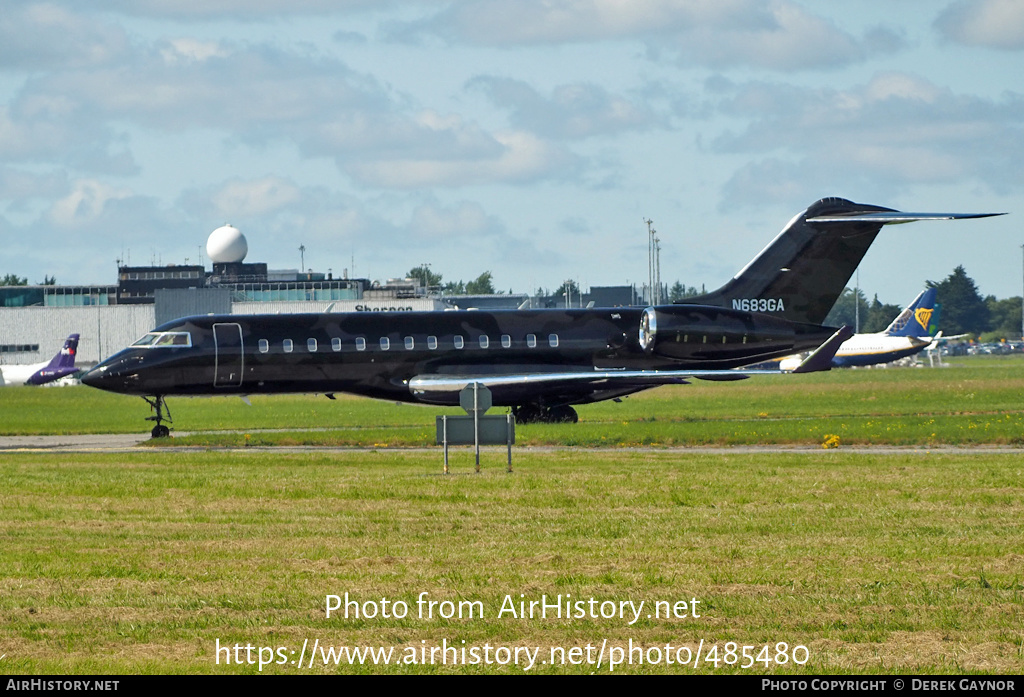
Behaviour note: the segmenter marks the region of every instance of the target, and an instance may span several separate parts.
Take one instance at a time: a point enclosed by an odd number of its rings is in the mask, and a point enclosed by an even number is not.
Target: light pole
[[[856,278],[854,299],[855,307],[855,333],[859,333],[859,268],[857,269]]]
[[[655,274],[654,272],[656,290],[654,295],[655,299],[655,304],[659,305],[663,303],[662,293],[662,289],[660,273],[660,238],[655,237],[654,241],[655,255]]]
[[[657,303],[654,296],[655,270],[655,250],[656,240],[655,236],[656,232],[652,227],[653,221],[649,219],[644,219],[648,229],[648,246],[649,278],[647,304],[653,304]]]

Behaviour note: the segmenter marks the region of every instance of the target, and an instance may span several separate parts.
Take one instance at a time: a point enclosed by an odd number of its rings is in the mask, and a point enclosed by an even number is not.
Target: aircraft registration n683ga
[[[168,322],[82,376],[82,382],[102,389],[145,397],[155,409],[153,437],[167,436],[166,395],[301,393],[348,393],[390,400],[457,406],[459,391],[475,381],[491,389],[493,405],[511,407],[518,421],[576,421],[575,405],[616,398],[664,384],[686,384],[690,378],[733,381],[761,371],[736,370],[748,365],[817,348],[794,372],[827,370],[838,347],[852,332],[820,325],[883,225],[921,220],[984,217],[991,214],[906,213],[831,197],[817,202],[800,214],[752,261],[719,290],[676,304],[652,307],[537,310],[196,316]]]

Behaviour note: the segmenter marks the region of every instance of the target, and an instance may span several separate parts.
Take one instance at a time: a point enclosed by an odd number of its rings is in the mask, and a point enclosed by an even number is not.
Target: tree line
[[[938,326],[944,335],[967,334],[984,342],[1022,338],[1022,298],[1018,296],[998,300],[994,295],[982,296],[974,280],[969,276],[961,264],[951,274],[941,281],[926,281],[926,287],[937,289],[936,302],[940,306]],[[902,305],[882,304],[876,295],[870,303],[863,293],[847,287],[826,319],[825,324],[836,326],[845,324],[853,328],[859,311],[860,333],[882,332],[902,309]]]
[[[490,271],[485,271],[476,278],[468,282],[458,281],[443,282],[443,276],[431,271],[428,265],[424,264],[410,270],[407,274],[407,278],[417,279],[423,287],[431,291],[436,291],[448,295],[474,295],[497,294],[505,291],[496,291],[493,284],[493,278]]]
[[[18,275],[9,273],[0,278],[0,286],[23,286],[28,285],[28,281],[27,277],[19,277]],[[55,285],[56,281],[55,277],[49,276],[44,276],[44,280],[36,285]]]

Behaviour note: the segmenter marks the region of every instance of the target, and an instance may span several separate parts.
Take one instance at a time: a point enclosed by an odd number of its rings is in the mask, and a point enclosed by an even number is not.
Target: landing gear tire
[[[556,423],[578,423],[578,414],[572,407],[565,405],[548,410],[549,422]]]
[[[153,427],[152,432],[152,438],[164,438],[169,437],[170,433],[169,427],[165,425],[161,424]]]
[[[571,407],[566,405],[550,408],[544,408],[533,403],[512,408],[517,423],[521,424],[538,423],[578,423],[578,413]]]
[[[522,424],[537,423],[545,421],[543,417],[546,410],[534,404],[526,404],[512,409],[517,423]]]

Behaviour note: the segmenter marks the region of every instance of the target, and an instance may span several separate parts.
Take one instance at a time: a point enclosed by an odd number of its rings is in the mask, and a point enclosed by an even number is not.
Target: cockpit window
[[[135,347],[192,347],[191,336],[189,332],[150,332],[132,344]]]

